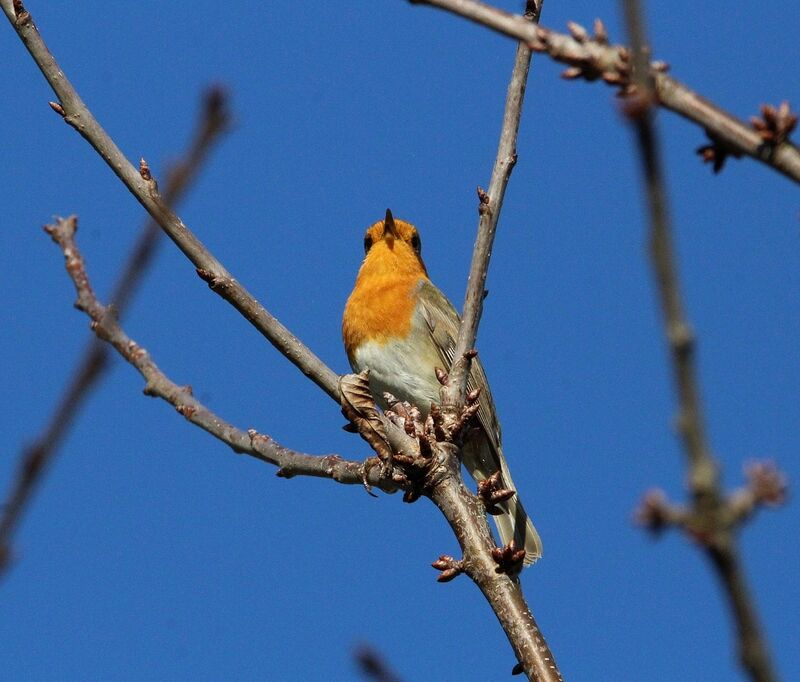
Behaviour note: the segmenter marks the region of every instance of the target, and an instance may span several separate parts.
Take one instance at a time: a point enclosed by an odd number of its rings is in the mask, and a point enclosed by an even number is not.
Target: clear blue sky
[[[142,392],[142,381],[131,368],[118,363],[82,415],[17,537],[18,562],[0,588],[0,650],[7,679],[354,680],[351,648],[364,640],[376,646],[405,680],[503,679],[515,661],[504,636],[477,590],[465,578],[439,586],[429,562],[458,549],[442,518],[425,499],[414,505],[324,481],[276,479],[272,468],[233,453]],[[146,156],[156,173],[184,146],[201,88],[212,80],[228,85],[237,121],[180,214],[234,274],[336,371],[348,369],[339,334],[341,312],[362,256],[362,231],[388,208],[420,226],[430,276],[460,307],[476,224],[475,185],[488,183],[514,44],[454,17],[400,1],[221,3],[214,2],[52,3],[31,0],[29,8],[67,74],[130,159]],[[702,556],[676,533],[655,542],[631,525],[631,513],[643,491],[657,485],[680,499],[685,465],[671,427],[674,399],[645,251],[640,190],[631,140],[608,87],[560,80],[561,66],[535,58],[514,172],[497,239],[479,344],[503,425],[505,450],[518,488],[544,539],[545,557],[522,577],[526,594],[568,680],[739,680],[725,604]],[[669,114],[660,116],[687,308],[699,337],[699,367],[711,438],[730,486],[740,484],[742,463],[753,457],[773,457],[798,483],[800,235],[796,186],[752,161],[732,161],[718,178],[694,156],[702,131]],[[5,492],[20,448],[42,427],[87,336],[87,320],[72,309],[73,294],[58,251],[39,228],[55,214],[80,214],[79,240],[98,291],[105,295],[137,233],[143,212],[91,149],[47,107],[52,95],[8,25],[0,28],[2,188],[2,432],[4,441],[0,481]],[[365,445],[342,431],[339,410],[201,282],[175,248],[166,244],[125,325],[168,374],[237,425],[257,428],[300,450],[365,457]],[[753,11],[726,3],[680,1],[649,6],[655,55],[672,63],[673,74],[743,118],[785,98],[800,106],[798,7],[790,2],[765,3]],[[794,502],[780,512],[760,514],[742,535],[745,563],[780,671],[788,679],[800,672],[800,516]],[[616,2],[546,2],[542,23],[554,28],[603,16],[614,39],[622,40]]]

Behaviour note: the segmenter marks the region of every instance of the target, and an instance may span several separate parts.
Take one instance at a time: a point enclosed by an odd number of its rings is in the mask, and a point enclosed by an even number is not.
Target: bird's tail
[[[539,535],[530,518],[526,513],[523,506],[516,496],[498,505],[503,513],[494,516],[502,544],[506,545],[513,539],[516,547],[525,549],[524,567],[530,565],[542,556],[542,544]]]
[[[509,499],[496,505],[501,513],[493,515],[502,544],[506,545],[513,539],[516,547],[525,549],[524,567],[530,565],[542,556],[542,542],[537,531],[519,499],[520,495],[516,494]],[[468,444],[463,450],[464,464],[474,479],[479,482],[489,477],[499,468],[501,473],[502,486],[517,491],[501,451],[493,452],[488,442]]]

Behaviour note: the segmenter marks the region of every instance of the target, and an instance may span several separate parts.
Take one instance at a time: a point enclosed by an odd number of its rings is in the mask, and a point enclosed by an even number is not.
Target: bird
[[[384,219],[374,223],[367,230],[364,239],[365,256],[343,313],[342,334],[347,356],[354,373],[369,369],[370,390],[377,404],[384,410],[388,407],[386,393],[418,407],[424,419],[429,414],[431,403],[439,403],[441,384],[437,376],[437,368],[449,372],[452,363],[460,321],[457,311],[446,297],[431,281],[421,255],[421,239],[415,225],[393,217],[388,208]],[[472,359],[467,389],[480,389],[479,408],[477,413],[478,429],[467,440],[462,449],[462,463],[478,484],[499,471],[501,487],[516,491],[501,446],[501,430],[485,373],[479,358]],[[507,546],[513,539],[516,549],[525,548],[524,566],[529,565],[542,556],[542,542],[516,494],[492,510],[502,544]]]

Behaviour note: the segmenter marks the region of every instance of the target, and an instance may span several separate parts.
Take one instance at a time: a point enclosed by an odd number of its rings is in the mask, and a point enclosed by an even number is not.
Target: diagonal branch
[[[454,576],[463,571],[475,582],[491,605],[508,636],[519,662],[514,671],[538,682],[559,682],[562,676],[547,643],[525,601],[519,581],[504,574],[502,560],[506,554],[515,554],[513,545],[500,549],[495,547],[479,499],[468,492],[461,479],[459,460],[455,448],[440,447],[442,472],[427,494],[446,517],[462,548],[464,558],[461,562],[447,561],[446,566],[457,564],[457,568],[445,568],[442,577]],[[442,391],[442,403],[457,413],[465,403],[467,379],[480,320],[491,251],[507,184],[517,159],[516,144],[532,52],[526,43],[519,43],[506,98],[502,127],[488,192],[478,188],[480,219],[473,254],[462,317],[454,352],[454,361]],[[542,7],[542,0],[527,0],[525,22],[538,22]]]
[[[75,306],[90,317],[92,329],[98,338],[110,344],[128,362],[135,367],[146,381],[145,394],[165,399],[188,420],[228,445],[234,450],[278,466],[278,475],[286,478],[301,475],[329,478],[341,483],[375,485],[390,493],[397,489],[397,481],[366,462],[347,461],[336,455],[315,456],[291,450],[252,429],[244,431],[221,419],[194,398],[191,388],[174,383],[159,369],[147,351],[127,336],[117,321],[113,309],[102,305],[93,292],[82,256],[75,242],[77,219],[73,216],[44,228],[63,251],[67,271],[78,293]],[[561,678],[548,647],[526,603],[518,580],[498,567],[497,551],[479,500],[466,489],[461,478],[456,447],[452,442],[436,442],[434,455],[426,466],[428,485],[426,493],[447,519],[464,553],[463,569],[480,588],[504,628],[520,662],[518,670],[527,672],[529,678],[541,682],[560,682]]]
[[[91,328],[99,339],[111,345],[123,359],[135,367],[146,381],[145,394],[161,398],[173,405],[182,416],[232,448],[235,452],[245,454],[279,467],[278,476],[286,478],[301,475],[328,478],[347,484],[361,484],[364,479],[364,467],[361,462],[345,460],[334,454],[320,456],[310,455],[286,448],[267,436],[252,429],[244,431],[223,420],[207,408],[194,397],[191,387],[175,384],[161,371],[146,350],[126,335],[118,322],[113,308],[102,305],[96,297],[90,283],[83,258],[75,242],[77,218],[73,216],[47,226],[46,230],[60,247],[65,257],[67,271],[74,284],[77,295],[75,306],[91,318]],[[369,482],[392,492],[396,488],[373,475]]]
[[[400,682],[400,678],[395,673],[388,664],[384,657],[375,648],[368,644],[361,644],[354,650],[353,655],[363,677],[374,682]]]
[[[19,0],[0,0],[0,5],[18,35],[59,99],[53,108],[63,119],[86,139],[162,229],[194,265],[200,275],[214,291],[234,306],[270,343],[335,400],[339,400],[338,377],[304,344],[262,306],[243,286],[238,283],[222,264],[188,228],[172,210],[159,193],[157,184],[144,161],[138,170],[126,159],[113,140],[93,116],[50,52],[37,29],[30,14]]]
[[[706,434],[694,364],[694,335],[685,316],[673,249],[669,214],[658,139],[654,125],[652,107],[657,97],[649,67],[649,48],[646,44],[641,11],[637,0],[622,0],[633,52],[633,81],[636,86],[627,103],[626,112],[635,128],[640,155],[650,218],[650,254],[659,296],[666,337],[669,343],[674,377],[678,395],[679,411],[678,423],[689,468],[689,484],[693,499],[690,510],[682,510],[680,520],[706,550],[728,597],[738,630],[741,662],[754,681],[765,682],[776,679],[741,565],[735,532],[738,521],[730,512],[731,502],[726,499],[719,482],[719,466],[711,453]]]
[[[458,540],[464,557],[459,566],[476,584],[492,607],[506,634],[519,662],[513,669],[514,674],[525,673],[529,680],[540,682],[562,682],[562,677],[547,642],[527,604],[518,577],[504,572],[501,560],[505,548],[497,548],[492,537],[481,500],[467,490],[461,477],[459,459],[454,447],[440,444],[439,474],[428,495],[445,516]]]
[[[492,247],[507,185],[517,159],[516,144],[532,52],[526,43],[520,42],[517,48],[513,70],[507,92],[502,127],[488,192],[478,188],[479,204],[479,226],[473,253],[461,322],[454,352],[454,359],[447,384],[443,389],[444,403],[459,406],[464,405],[471,358],[468,352],[474,347],[483,306],[485,287]],[[527,0],[524,21],[530,25],[538,22],[544,0]]]
[[[0,556],[9,556],[11,538],[39,482],[85,400],[108,366],[109,347],[95,338],[90,338],[69,382],[46,427],[34,443],[25,449],[21,455],[18,473],[0,518]],[[170,205],[175,205],[193,182],[213,146],[229,125],[226,95],[220,87],[213,87],[204,95],[200,118],[190,146],[183,158],[169,168],[164,199]],[[150,219],[142,229],[112,293],[111,300],[117,315],[121,316],[142,279],[153,257],[161,232],[156,222]],[[0,571],[8,563],[0,561]]]
[[[475,0],[409,0],[416,4],[425,4],[448,11],[515,39],[528,43],[534,50],[547,53],[552,58],[571,67],[564,73],[567,78],[582,77],[591,80],[602,78],[611,84],[623,86],[627,84],[627,48],[609,44],[604,28],[593,39],[578,25],[570,23],[570,35],[531,25],[522,16],[509,13]],[[651,64],[651,73],[657,103],[704,128],[718,155],[750,156],[800,184],[800,149],[780,136],[772,142],[757,128],[752,128],[681,83],[662,72],[664,64]],[[713,154],[706,160],[715,160]]]

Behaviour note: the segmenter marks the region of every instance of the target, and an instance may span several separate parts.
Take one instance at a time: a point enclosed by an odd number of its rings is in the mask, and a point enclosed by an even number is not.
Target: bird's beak
[[[393,238],[397,238],[399,237],[393,217],[391,210],[387,208],[385,217],[384,226],[384,238],[390,236]]]

